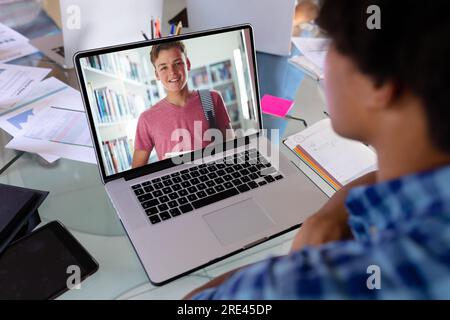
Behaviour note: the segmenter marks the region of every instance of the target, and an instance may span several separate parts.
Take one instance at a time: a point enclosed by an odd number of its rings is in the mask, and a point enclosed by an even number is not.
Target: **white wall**
[[[239,48],[240,40],[240,31],[223,34],[210,36],[203,38],[190,39],[184,42],[186,46],[188,58],[190,59],[192,68],[195,68],[214,63],[226,60],[233,60],[233,49]]]

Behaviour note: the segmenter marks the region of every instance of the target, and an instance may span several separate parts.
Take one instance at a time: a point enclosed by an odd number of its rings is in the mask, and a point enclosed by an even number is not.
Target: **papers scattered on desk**
[[[0,23],[0,63],[4,63],[38,52],[36,48],[29,43],[27,38],[10,28],[5,25]]]
[[[43,80],[52,69],[21,66],[1,63],[13,60],[38,51],[35,47],[29,44],[28,39],[0,22],[0,127],[15,137],[5,146],[8,148],[37,153],[47,161],[52,162],[61,157],[92,163],[96,163],[95,154],[93,148],[81,97],[79,92],[54,78]],[[48,40],[38,39],[36,43],[40,44]],[[58,40],[62,35],[58,37],[50,37],[49,40]]]
[[[343,138],[336,134],[332,128],[330,119],[325,119],[318,122],[312,126],[298,133],[287,138],[283,143],[289,148],[317,174],[329,184],[333,189],[338,190],[344,185],[361,176],[369,172],[376,170],[377,166],[375,152],[365,145],[359,142]]]
[[[79,92],[54,78],[49,78],[38,84],[29,95],[9,112],[0,116],[0,127],[15,137],[6,146],[7,148],[36,153],[51,163],[61,157],[91,163],[96,163],[95,153],[93,149],[83,105]]]
[[[20,44],[22,44],[28,42],[28,39],[19,33],[5,25],[1,23],[0,24],[0,48],[4,49],[14,47]]]
[[[11,48],[5,49],[0,48],[0,63],[4,63],[38,52],[38,49],[28,43],[24,43],[17,46]]]
[[[14,138],[6,147],[8,148],[30,152],[50,154],[56,157],[61,157],[69,159],[92,163],[96,163],[96,161],[85,113],[81,111],[66,109],[62,109],[55,107],[47,107],[35,116],[34,118],[26,128],[22,134]]]
[[[293,57],[288,61],[301,69],[310,76],[317,80],[322,80],[324,77],[324,72],[323,72],[325,60],[328,49],[329,43],[330,41],[328,39],[320,38],[313,38],[293,37],[292,41],[294,44],[300,51],[302,55]]]
[[[30,67],[6,64],[0,64],[0,114],[4,111],[13,107],[23,99],[33,88],[37,84],[51,71],[51,69],[45,68]]]

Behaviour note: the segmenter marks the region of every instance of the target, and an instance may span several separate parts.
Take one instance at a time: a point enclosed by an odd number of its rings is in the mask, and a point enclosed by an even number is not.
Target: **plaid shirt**
[[[273,257],[239,271],[218,287],[204,290],[196,295],[193,299],[450,299],[450,165],[435,170],[411,175],[370,186],[358,187],[350,191],[346,203],[349,214],[349,224],[355,239],[330,243],[317,247],[307,247],[288,256]],[[381,289],[374,288],[368,284],[376,284],[378,279]],[[379,272],[379,278],[375,278],[377,270],[370,269],[374,264]]]

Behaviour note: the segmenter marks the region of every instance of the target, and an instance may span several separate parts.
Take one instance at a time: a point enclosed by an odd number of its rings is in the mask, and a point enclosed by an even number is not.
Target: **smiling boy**
[[[228,113],[222,98],[218,92],[210,91],[211,100],[214,106],[214,119],[215,127],[211,128],[211,122],[206,117],[199,91],[190,90],[188,86],[188,73],[191,67],[191,63],[187,56],[184,42],[176,41],[152,46],[150,55],[151,61],[155,69],[156,78],[162,83],[168,95],[159,102],[140,115],[137,127],[132,167],[136,168],[147,164],[151,152],[154,148],[160,160],[166,159],[168,153],[190,151],[197,146],[204,148],[212,142],[203,139],[205,132],[209,129],[219,129],[224,138],[230,139],[234,137],[232,130]],[[189,132],[189,141],[171,138],[173,136],[186,138],[183,134],[176,133]]]

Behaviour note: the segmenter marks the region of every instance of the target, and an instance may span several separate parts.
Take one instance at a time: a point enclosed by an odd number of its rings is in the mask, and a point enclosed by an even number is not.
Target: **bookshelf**
[[[218,62],[192,69],[191,69],[189,77],[189,84],[191,88],[198,90],[216,90],[221,94],[225,104],[232,123],[231,123],[234,129],[238,129],[242,127],[240,109],[235,84],[235,76],[233,71],[234,69],[231,60],[224,60]]]
[[[160,83],[154,78],[148,52],[142,51],[112,53],[87,58],[82,61],[82,68],[88,83],[88,95],[103,153],[102,154],[107,174],[113,174],[131,168],[132,158],[134,150],[134,141],[138,118],[141,113],[159,101],[165,94],[164,89]],[[156,154],[152,153],[150,161],[155,160]]]

